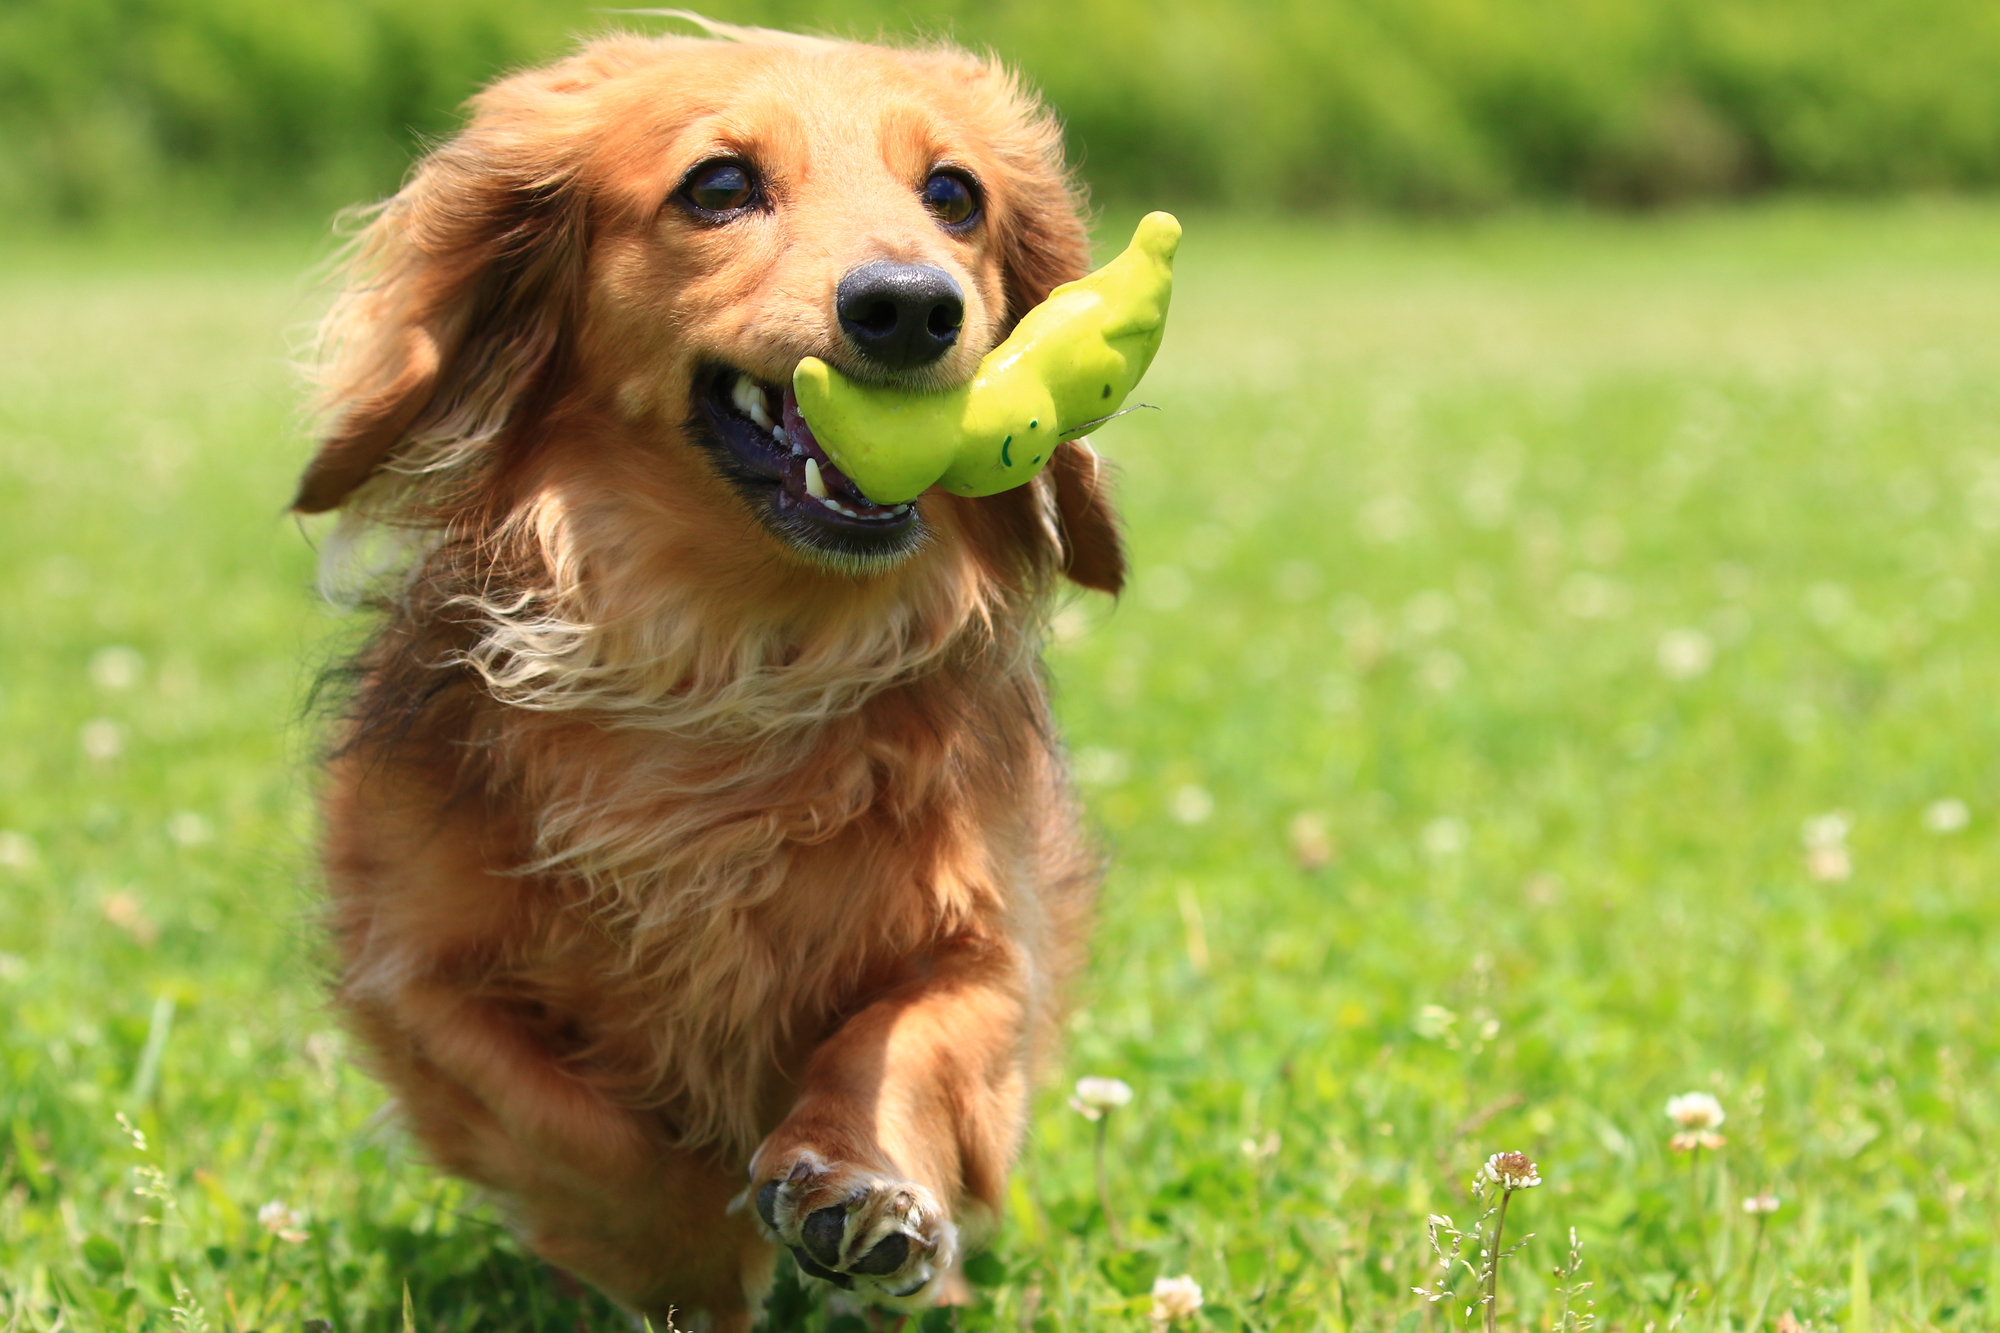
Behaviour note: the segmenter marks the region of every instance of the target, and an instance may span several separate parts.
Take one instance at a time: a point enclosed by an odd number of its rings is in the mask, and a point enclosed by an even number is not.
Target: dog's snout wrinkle
[[[845,337],[863,357],[878,367],[891,370],[910,370],[936,361],[957,342],[964,316],[964,293],[955,279],[940,268],[878,260],[858,266],[843,277],[835,293],[836,314]]]

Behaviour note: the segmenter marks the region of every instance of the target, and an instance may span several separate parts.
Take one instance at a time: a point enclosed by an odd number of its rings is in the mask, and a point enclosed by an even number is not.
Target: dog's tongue
[[[786,385],[782,393],[781,416],[782,425],[787,436],[814,457],[822,461],[822,470],[827,466],[825,452],[818,443],[811,429],[800,412],[796,393],[790,385]]]
[[[856,484],[833,464],[800,412],[796,395],[791,386],[786,385],[782,395],[782,425],[787,437],[818,463],[822,481],[830,493],[847,502],[872,509],[881,507],[865,495]]]

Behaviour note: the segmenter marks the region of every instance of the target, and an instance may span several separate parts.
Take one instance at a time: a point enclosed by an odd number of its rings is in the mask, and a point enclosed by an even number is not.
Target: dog
[[[1089,266],[1082,204],[1051,115],[1000,65],[943,45],[891,48],[714,24],[700,37],[604,36],[557,63],[495,81],[359,233],[316,360],[325,427],[294,501],[299,512],[342,511],[328,549],[334,566],[363,569],[387,543],[401,562],[373,582],[377,628],[353,660],[323,779],[322,820],[337,1003],[413,1134],[439,1166],[490,1191],[531,1250],[633,1310],[727,1332],[750,1325],[785,1246],[806,1275],[898,1309],[955,1297],[965,1249],[992,1225],[1083,941],[1101,865],[1079,822],[1037,657],[1049,611],[1064,582],[1116,594],[1125,574],[1119,531],[1095,454],[1069,441],[1032,485],[978,500],[931,491],[908,505],[874,505],[820,451],[787,386],[800,358],[814,354],[859,380],[931,390],[963,382],[1027,309]]]

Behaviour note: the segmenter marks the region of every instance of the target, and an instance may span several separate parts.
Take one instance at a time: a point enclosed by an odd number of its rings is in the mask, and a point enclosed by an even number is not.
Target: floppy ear
[[[1046,112],[1026,101],[1009,79],[1001,86],[1012,100],[1016,122],[1012,134],[1001,138],[998,153],[1007,168],[992,186],[1000,206],[996,220],[1009,327],[1047,297],[1052,288],[1085,275],[1090,269],[1090,249],[1082,193],[1063,164],[1060,129]]]
[[[1089,236],[1081,215],[1081,200],[1062,174],[1053,174],[1053,178],[1035,182],[1032,193],[1020,190],[1026,182],[1015,181],[1014,190],[1020,193],[1004,218],[1001,245],[1004,280],[1010,326],[1046,298],[1055,287],[1081,277],[1090,270]]]
[[[1079,439],[1059,444],[1046,470],[1055,480],[1054,494],[1063,544],[1063,573],[1078,585],[1116,595],[1122,591],[1126,568],[1122,539],[1116,515],[1109,502],[1105,467],[1090,445]]]
[[[580,296],[587,227],[571,170],[552,145],[521,128],[518,115],[511,127],[474,125],[426,157],[403,190],[382,207],[360,237],[344,290],[321,328],[320,404],[329,422],[319,450],[303,475],[293,508],[315,514],[338,506],[400,451],[413,444],[448,450],[488,445],[520,415],[525,400],[551,390]],[[483,107],[506,98],[504,83],[481,96]]]
[[[996,216],[1010,326],[1046,298],[1053,288],[1088,273],[1090,253],[1081,192],[1064,166],[1060,128],[1045,110],[1035,106],[1004,73],[993,87],[1012,119],[1011,132],[996,136],[1007,169],[994,187],[1001,206]],[[1109,502],[1104,471],[1094,450],[1079,440],[1059,445],[1044,473],[1052,480],[1061,541],[1063,572],[1078,585],[1115,594],[1123,587],[1125,564],[1117,520]]]

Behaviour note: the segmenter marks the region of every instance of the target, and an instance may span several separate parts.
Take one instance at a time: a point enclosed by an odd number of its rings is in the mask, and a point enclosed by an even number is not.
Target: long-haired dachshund
[[[336,549],[400,548],[328,767],[323,810],[340,1002],[412,1130],[439,1163],[499,1196],[529,1247],[634,1309],[747,1327],[783,1244],[806,1273],[873,1300],[918,1303],[951,1293],[967,1239],[994,1215],[1085,927],[1098,867],[1079,829],[1036,658],[1048,606],[1062,579],[1115,593],[1124,565],[1094,454],[1067,443],[1033,485],[979,500],[932,491],[909,505],[874,505],[829,462],[795,408],[792,368],[814,354],[858,379],[926,388],[960,383],[1028,308],[1087,268],[1086,232],[1052,118],[998,65],[943,46],[894,49],[713,25],[709,38],[610,37],[479,93],[465,129],[427,155],[365,228],[325,331],[320,373],[327,428],[294,502],[301,512],[343,509]]]

